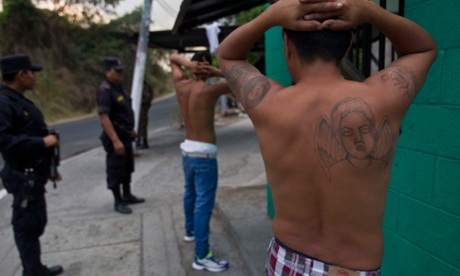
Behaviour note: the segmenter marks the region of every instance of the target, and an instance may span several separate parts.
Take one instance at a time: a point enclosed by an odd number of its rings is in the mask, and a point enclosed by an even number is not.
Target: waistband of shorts
[[[293,249],[287,246],[278,239],[275,237],[274,236],[274,240],[276,244],[277,244],[284,249],[291,252],[296,254],[304,258],[310,259],[313,260],[322,262],[322,261],[312,257],[300,252]]]
[[[186,139],[180,145],[180,149],[188,153],[217,153],[217,148],[216,144],[209,143],[198,141]]]
[[[216,159],[217,155],[217,153],[208,153],[190,152],[186,152],[182,150],[182,155],[188,157],[196,158],[211,159]]]
[[[295,254],[298,255],[303,258],[312,260],[313,262],[317,262],[321,263],[325,266],[329,267],[332,266],[336,266],[333,264],[327,263],[320,260],[312,257],[305,254],[292,249],[284,244],[278,239],[275,236],[273,239],[274,243],[285,250]],[[380,271],[380,266],[379,268],[371,270],[355,270],[361,274],[359,275],[381,275],[379,274],[372,274]]]

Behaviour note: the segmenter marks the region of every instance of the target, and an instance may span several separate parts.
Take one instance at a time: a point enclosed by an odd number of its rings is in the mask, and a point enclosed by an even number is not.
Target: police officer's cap
[[[120,60],[116,57],[105,57],[103,60],[104,68],[105,70],[109,70],[113,69],[117,71],[125,70],[124,69],[125,67],[121,64]]]
[[[32,64],[28,55],[24,54],[12,54],[14,55],[9,55],[2,58],[0,62],[1,64],[1,69],[3,74],[13,74],[18,72],[22,70],[28,70],[36,72],[36,71],[40,71],[44,68],[41,66]]]

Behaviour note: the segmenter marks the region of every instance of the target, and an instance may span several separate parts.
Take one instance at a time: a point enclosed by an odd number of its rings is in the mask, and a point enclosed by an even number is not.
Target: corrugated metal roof
[[[149,38],[149,48],[156,48],[176,49],[182,52],[193,51],[192,47],[208,47],[209,44],[205,28],[196,28],[204,23],[211,23],[218,19],[250,9],[270,2],[269,0],[183,0],[172,31],[155,31],[150,33]],[[231,32],[238,26],[220,26],[219,41],[221,41]],[[262,37],[253,47],[252,51],[263,51],[264,47],[264,41]],[[130,37],[134,41],[138,37]]]
[[[173,34],[180,33],[186,30],[189,30],[203,24],[212,22],[223,17],[238,13],[269,2],[266,0],[184,0],[181,5],[180,10],[175,22],[172,32]]]
[[[191,52],[195,51],[192,47],[209,47],[209,44],[205,28],[194,28],[196,29],[185,31],[180,34],[172,34],[172,32],[168,30],[164,31],[156,31],[150,32],[149,37],[148,47],[153,48],[174,49],[183,52]],[[135,44],[137,43],[139,34],[137,33],[129,35],[121,32],[113,32],[111,35],[118,38],[128,40]],[[221,31],[218,36],[219,42],[220,42],[238,26],[220,26]],[[264,51],[264,38],[260,38],[255,44],[252,49],[252,51]]]

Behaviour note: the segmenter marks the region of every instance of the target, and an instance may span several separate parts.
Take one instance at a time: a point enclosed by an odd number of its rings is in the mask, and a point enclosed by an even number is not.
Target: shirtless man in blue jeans
[[[232,32],[220,45],[216,54],[219,65],[237,98],[241,101],[256,130],[269,184],[272,190],[275,212],[273,231],[275,237],[270,244],[266,275],[379,275],[384,248],[382,228],[386,198],[400,126],[406,112],[424,83],[429,69],[437,56],[437,46],[432,36],[415,23],[385,10],[369,0],[278,0],[255,19]],[[375,25],[392,43],[399,57],[386,68],[361,82],[345,80],[341,75],[340,64],[349,49],[352,39],[351,28],[364,23]],[[272,26],[282,26],[286,61],[294,84],[287,88],[265,76],[247,62],[246,57],[253,44]]]
[[[192,265],[197,270],[206,270],[214,272],[219,272],[228,269],[228,262],[213,257],[213,253],[209,248],[209,226],[215,199],[218,177],[216,136],[214,130],[214,112],[216,101],[221,95],[231,93],[230,88],[225,80],[214,84],[207,84],[206,79],[213,76],[222,77],[222,72],[216,68],[208,64],[212,63],[210,54],[206,52],[197,52],[190,61],[177,54],[172,54],[170,58],[173,80],[182,117],[185,125],[186,139],[180,146],[182,153],[182,159],[185,183],[184,204],[186,234],[183,240],[190,241],[195,240],[195,259]],[[190,77],[186,73],[187,69],[191,73]]]

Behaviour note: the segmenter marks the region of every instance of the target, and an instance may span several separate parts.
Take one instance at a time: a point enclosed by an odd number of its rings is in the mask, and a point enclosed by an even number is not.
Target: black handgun
[[[57,185],[56,183],[58,176],[58,167],[60,164],[60,146],[58,143],[58,146],[57,146],[52,149],[53,151],[50,162],[50,178],[53,182],[53,186],[56,190]],[[59,143],[59,134],[55,129],[51,129],[47,132],[50,134],[55,135]]]

